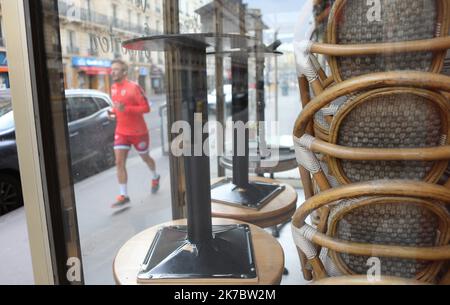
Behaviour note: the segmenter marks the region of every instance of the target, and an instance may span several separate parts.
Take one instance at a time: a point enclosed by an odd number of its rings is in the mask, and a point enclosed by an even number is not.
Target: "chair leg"
[[[276,238],[279,238],[280,234],[279,233],[279,229],[277,225],[271,227],[272,232],[272,236]]]
[[[445,187],[450,188],[450,177],[448,180],[444,185]]]
[[[304,279],[307,281],[309,281],[313,280],[313,278],[311,270],[307,269],[307,264],[308,260],[304,253],[297,247],[297,251],[300,259],[300,262]]]
[[[271,227],[272,231],[272,235],[273,237],[278,238],[280,236],[280,232],[284,226],[290,223],[291,219],[289,219],[289,220],[282,223],[278,225],[273,226]]]

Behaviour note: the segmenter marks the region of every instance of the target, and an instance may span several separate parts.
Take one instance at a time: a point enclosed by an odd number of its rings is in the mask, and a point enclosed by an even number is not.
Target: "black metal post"
[[[181,77],[181,89],[184,117],[191,127],[189,154],[184,157],[186,184],[186,194],[188,214],[188,238],[190,242],[198,244],[208,242],[212,239],[211,205],[210,170],[209,158],[203,151],[203,145],[207,138],[203,133],[203,127],[208,119],[207,96],[206,47],[199,44],[200,48],[190,47],[183,47],[183,63],[179,66]]]
[[[244,54],[233,54],[231,59],[232,71],[232,119],[234,127],[233,132],[233,183],[240,188],[244,189],[248,187],[249,181],[249,133],[247,125],[249,119],[248,104],[248,57]]]
[[[249,133],[247,125],[249,119],[248,106],[248,55],[245,53],[237,53],[231,55],[232,83],[232,122],[235,127],[241,126],[240,128],[234,128],[233,133],[233,182],[238,188],[247,189],[249,185]],[[238,28],[241,35],[245,35],[246,31],[245,24],[245,14],[246,6],[239,2],[236,6],[236,10],[238,14]],[[244,131],[243,134],[239,134],[239,131]],[[241,129],[243,125],[245,128]]]
[[[224,67],[224,63],[223,54],[217,53],[215,57],[215,71],[216,93],[216,118],[217,122],[221,124],[221,126],[225,126],[225,104],[224,87],[223,89],[224,82],[223,71]],[[214,0],[214,17],[213,17],[215,29],[214,28],[216,34],[223,34],[223,26],[224,28],[223,15],[224,5],[222,0]],[[225,175],[225,168],[221,164],[221,154],[219,153],[217,159],[217,174],[219,178]],[[218,142],[219,147],[223,150],[224,144],[224,138],[219,129],[217,131],[217,139],[221,142]],[[216,46],[216,52],[220,52],[224,50],[220,39],[218,39]]]
[[[278,184],[266,183],[255,181],[250,181],[249,176],[250,167],[249,164],[249,136],[248,123],[249,119],[248,82],[248,67],[249,49],[236,45],[232,45],[231,49],[240,51],[231,51],[232,87],[232,109],[233,137],[232,174],[232,179],[225,179],[214,185],[212,189],[212,199],[217,202],[255,209],[260,209],[283,190],[283,187]],[[243,38],[246,32],[246,6],[240,1],[236,1],[233,11],[237,17],[237,24],[233,25]]]

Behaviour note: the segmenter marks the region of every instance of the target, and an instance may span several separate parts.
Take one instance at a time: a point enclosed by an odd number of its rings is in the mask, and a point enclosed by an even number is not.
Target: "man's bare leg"
[[[156,171],[156,165],[154,159],[147,153],[143,154],[140,154],[141,157],[144,162],[144,164],[145,162],[153,175],[152,184],[152,193],[155,193],[159,188],[159,184],[160,176]]]
[[[127,184],[127,180],[128,178],[126,168],[126,161],[128,154],[129,150],[115,150],[115,156],[117,172],[117,176],[119,184]]]
[[[140,155],[142,159],[147,165],[152,173],[155,174],[156,174],[156,164],[153,158],[148,154],[140,154]]]
[[[130,201],[129,196],[128,198],[127,181],[128,179],[126,167],[126,162],[128,155],[129,150],[124,150],[116,149],[115,154],[117,174],[120,190],[120,194],[117,198],[115,204],[114,202],[113,207],[120,206]]]

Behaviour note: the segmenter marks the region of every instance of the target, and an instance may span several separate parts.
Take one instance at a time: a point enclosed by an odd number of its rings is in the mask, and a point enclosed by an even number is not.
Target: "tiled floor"
[[[309,283],[303,278],[301,271],[300,263],[296,248],[292,238],[291,223],[289,222],[288,224],[284,225],[280,231],[280,236],[278,239],[284,251],[285,257],[285,267],[288,271],[288,275],[283,275],[281,285],[305,285]],[[298,199],[297,206],[304,202],[303,189],[297,189],[298,195],[299,195]]]
[[[279,241],[283,248],[285,255],[285,267],[288,271],[288,275],[283,275],[281,285],[304,285],[309,283],[303,279],[302,275],[301,270],[299,258],[294,244],[292,238],[290,223],[281,230],[280,235]]]

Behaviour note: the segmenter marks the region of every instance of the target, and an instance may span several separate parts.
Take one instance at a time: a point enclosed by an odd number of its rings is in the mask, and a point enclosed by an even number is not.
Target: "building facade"
[[[129,64],[129,79],[138,82],[149,95],[162,93],[164,81],[164,61],[163,54],[148,52],[139,52],[127,50],[121,46],[122,42],[131,38],[163,32],[162,11],[162,0],[143,1],[127,0],[58,0],[58,6],[61,23],[60,28],[66,88],[84,88],[95,89],[109,93],[111,84],[110,75],[110,66],[113,59],[120,58]]]
[[[4,89],[10,87],[9,83],[8,68],[6,52],[6,48],[3,29],[4,29],[3,22],[3,17],[1,8],[1,4],[0,6],[0,89]]]

